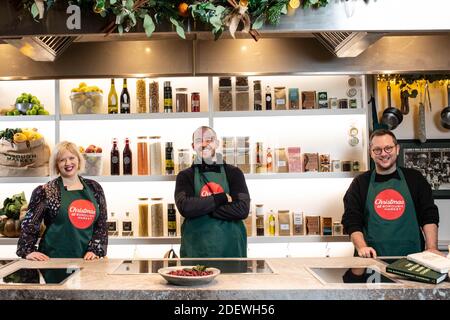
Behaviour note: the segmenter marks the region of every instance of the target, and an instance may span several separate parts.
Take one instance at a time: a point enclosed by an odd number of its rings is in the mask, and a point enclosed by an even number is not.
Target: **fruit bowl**
[[[25,115],[27,111],[33,108],[33,104],[31,103],[16,103],[15,106],[18,111],[22,114]]]
[[[211,272],[211,274],[203,276],[186,276],[174,275],[168,274],[172,271],[177,271],[194,268],[196,266],[176,266],[178,267],[173,267],[159,268],[158,272],[168,283],[176,285],[185,286],[189,286],[202,285],[210,283],[216,276],[220,274],[220,270],[216,268],[208,268],[204,269]]]
[[[72,92],[70,96],[72,107],[72,114],[96,114],[100,113],[103,105],[103,95],[99,92]]]

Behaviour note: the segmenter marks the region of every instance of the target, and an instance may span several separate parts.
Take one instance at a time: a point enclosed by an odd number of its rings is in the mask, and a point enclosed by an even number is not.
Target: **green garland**
[[[403,96],[404,95],[411,98],[416,98],[418,94],[418,90],[415,88],[418,88],[426,82],[432,84],[438,82],[436,85],[441,86],[446,82],[450,81],[450,74],[381,74],[377,76],[377,81],[390,81],[399,86]]]
[[[73,0],[68,3],[80,5],[81,10],[91,10],[105,18],[115,17],[105,29],[105,33],[113,32],[117,28],[119,33],[127,32],[133,29],[140,20],[148,37],[152,35],[158,25],[169,22],[173,25],[180,38],[185,38],[185,23],[189,19],[203,23],[211,30],[217,40],[227,27],[224,21],[227,16],[233,13],[233,1],[223,0],[165,0]],[[330,0],[240,0],[240,4],[249,6],[246,12],[250,18],[252,30],[258,30],[266,24],[278,25],[283,15],[287,14],[288,6],[297,4],[302,9],[325,7]],[[39,14],[38,7],[35,2],[44,2],[45,11],[50,10],[57,0],[21,0],[24,9],[28,10],[37,22]],[[239,0],[235,0],[238,5]]]

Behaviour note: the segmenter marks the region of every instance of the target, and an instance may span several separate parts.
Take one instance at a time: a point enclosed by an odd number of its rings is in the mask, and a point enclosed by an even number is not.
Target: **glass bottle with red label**
[[[113,139],[113,144],[111,152],[110,161],[110,174],[113,175],[120,175],[120,156],[116,138]]]
[[[125,141],[125,146],[123,152],[123,174],[126,175],[132,175],[132,152],[130,148],[130,143],[129,138],[126,138]]]

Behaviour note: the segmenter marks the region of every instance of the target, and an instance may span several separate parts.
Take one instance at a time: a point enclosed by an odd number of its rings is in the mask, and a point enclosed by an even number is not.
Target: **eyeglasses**
[[[209,144],[215,141],[215,137],[205,137],[204,139],[200,138],[194,139],[194,144],[202,144],[203,142],[207,142],[205,143]]]
[[[387,153],[390,154],[394,150],[395,146],[396,145],[388,145],[383,148],[377,147],[373,148],[372,151],[375,155],[381,155],[383,150]]]

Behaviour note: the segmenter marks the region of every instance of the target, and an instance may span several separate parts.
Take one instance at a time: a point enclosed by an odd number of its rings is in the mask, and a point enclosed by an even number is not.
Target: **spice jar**
[[[138,159],[137,157],[138,163],[138,175],[148,175],[149,173],[149,165],[147,136],[141,136],[137,138],[137,151]]]
[[[136,103],[137,113],[146,113],[146,89],[145,80],[143,79],[138,79],[136,82]]]
[[[159,83],[155,81],[154,81],[149,84],[149,111],[152,113],[158,113],[159,111]]]
[[[162,156],[160,136],[151,136],[150,138],[149,136],[150,154],[149,156],[150,160],[150,174],[153,175],[162,175]]]
[[[138,235],[141,237],[148,237],[148,198],[139,198],[138,208],[139,216],[139,222]]]
[[[232,90],[231,81],[231,77],[220,77],[219,80],[219,111],[232,111],[233,107],[232,95],[231,90]]]
[[[161,237],[164,235],[163,214],[163,206],[162,199],[164,198],[151,198],[152,203],[151,206],[151,231],[152,229],[151,236],[154,237]]]
[[[188,110],[188,99],[187,88],[176,88],[176,112],[187,112]]]

